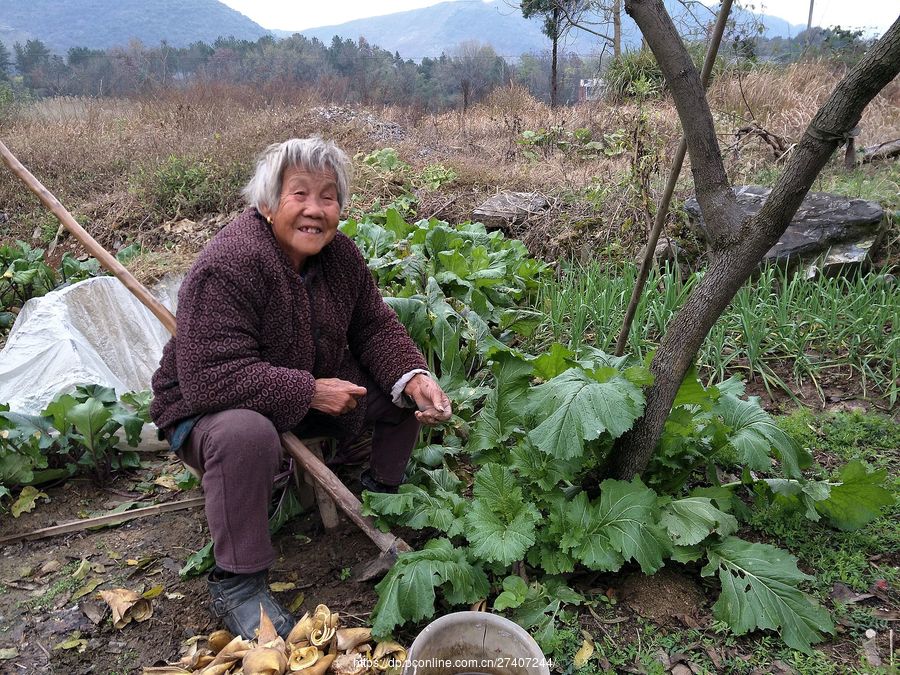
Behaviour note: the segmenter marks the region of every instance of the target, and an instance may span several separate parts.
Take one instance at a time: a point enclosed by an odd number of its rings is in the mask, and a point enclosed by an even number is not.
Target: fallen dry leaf
[[[305,599],[305,594],[301,591],[295,595],[293,599],[287,606],[288,611],[295,615],[298,612],[303,603]]]
[[[13,648],[4,648],[0,650],[0,661],[9,660],[13,659],[18,657],[18,653],[17,649]]]
[[[99,578],[92,578],[73,593],[71,600],[76,600],[89,594],[96,590],[99,586],[103,584],[106,580]]]
[[[87,575],[91,568],[91,563],[86,559],[82,559],[79,565],[76,569],[71,576],[74,580],[79,581],[83,580]]]
[[[872,613],[874,618],[886,621],[896,621],[900,620],[900,611],[896,610],[887,610],[875,609]]]
[[[54,573],[62,569],[62,563],[57,560],[49,560],[42,565],[39,571],[38,576],[44,576],[49,574]]]
[[[882,660],[879,653],[876,641],[876,637],[873,636],[863,641],[862,646],[865,658],[868,665],[876,668],[882,666]]]
[[[171,491],[181,491],[174,476],[168,475],[162,475],[153,481],[154,484],[162,487]]]
[[[184,594],[176,592],[166,593],[165,592],[164,597],[169,600],[175,600],[184,599]]]
[[[284,592],[296,589],[296,584],[291,582],[274,582],[269,585],[269,589],[273,592]]]
[[[870,593],[858,593],[842,582],[835,582],[830,594],[831,599],[842,604],[853,604],[874,596]]]
[[[131,590],[119,588],[108,591],[100,591],[101,598],[111,607],[114,628],[120,629],[132,621],[141,622],[145,621],[152,616],[152,607],[150,601]]]
[[[75,631],[67,638],[53,646],[51,650],[77,650],[78,653],[82,653],[86,650],[88,642],[86,639],[81,638],[81,634],[80,631]]]
[[[583,667],[588,661],[594,653],[594,644],[590,639],[585,638],[580,648],[576,653],[574,657],[573,664],[576,669]]]
[[[164,589],[160,584],[149,589],[141,594],[141,597],[148,600],[158,597],[162,593]]]
[[[90,621],[96,625],[100,624],[106,614],[108,608],[97,601],[86,599],[79,603],[78,605],[82,612]]]
[[[50,501],[50,497],[45,493],[38,490],[32,486],[25,486],[21,491],[18,497],[13,503],[10,510],[13,518],[17,518],[25,512],[30,512],[35,508],[37,500],[41,498],[48,502]]]

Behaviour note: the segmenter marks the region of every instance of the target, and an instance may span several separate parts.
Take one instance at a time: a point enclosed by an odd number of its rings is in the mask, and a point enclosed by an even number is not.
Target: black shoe
[[[267,587],[267,571],[250,574],[232,574],[216,569],[208,576],[208,587],[212,598],[211,609],[214,615],[222,620],[228,630],[234,635],[240,635],[247,640],[255,638],[259,627],[260,615],[260,604],[274,625],[276,630],[282,638],[286,638],[296,622],[293,616],[274,599]]]
[[[370,469],[366,469],[359,477],[359,481],[364,490],[377,493],[382,493],[397,494],[399,486],[393,486],[385,484],[375,479],[372,475]]]

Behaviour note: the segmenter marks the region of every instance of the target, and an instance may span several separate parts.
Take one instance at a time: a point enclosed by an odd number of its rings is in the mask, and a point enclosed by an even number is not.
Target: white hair
[[[333,173],[336,181],[338,202],[342,210],[349,199],[349,183],[352,164],[346,154],[334,143],[318,137],[295,138],[270,145],[258,158],[254,175],[243,189],[242,193],[249,205],[259,209],[266,208],[274,213],[278,207],[281,193],[283,176],[286,169],[292,167],[313,173]]]

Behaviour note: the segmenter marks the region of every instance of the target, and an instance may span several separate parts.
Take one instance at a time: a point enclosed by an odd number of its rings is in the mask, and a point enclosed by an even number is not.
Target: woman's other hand
[[[441,423],[450,419],[452,412],[452,406],[449,399],[436,381],[427,375],[420,373],[412,378],[404,389],[404,393],[414,401],[418,409],[415,413],[417,419],[421,424],[432,425]]]
[[[316,380],[316,389],[310,405],[311,408],[333,416],[341,415],[356,408],[359,399],[366,395],[366,389],[351,382],[336,378],[321,378]]]

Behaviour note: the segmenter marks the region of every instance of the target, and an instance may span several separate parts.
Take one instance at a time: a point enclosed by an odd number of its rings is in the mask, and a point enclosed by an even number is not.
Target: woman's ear
[[[259,211],[263,216],[269,224],[272,224],[272,211],[268,207],[264,205],[260,205],[258,208]]]

